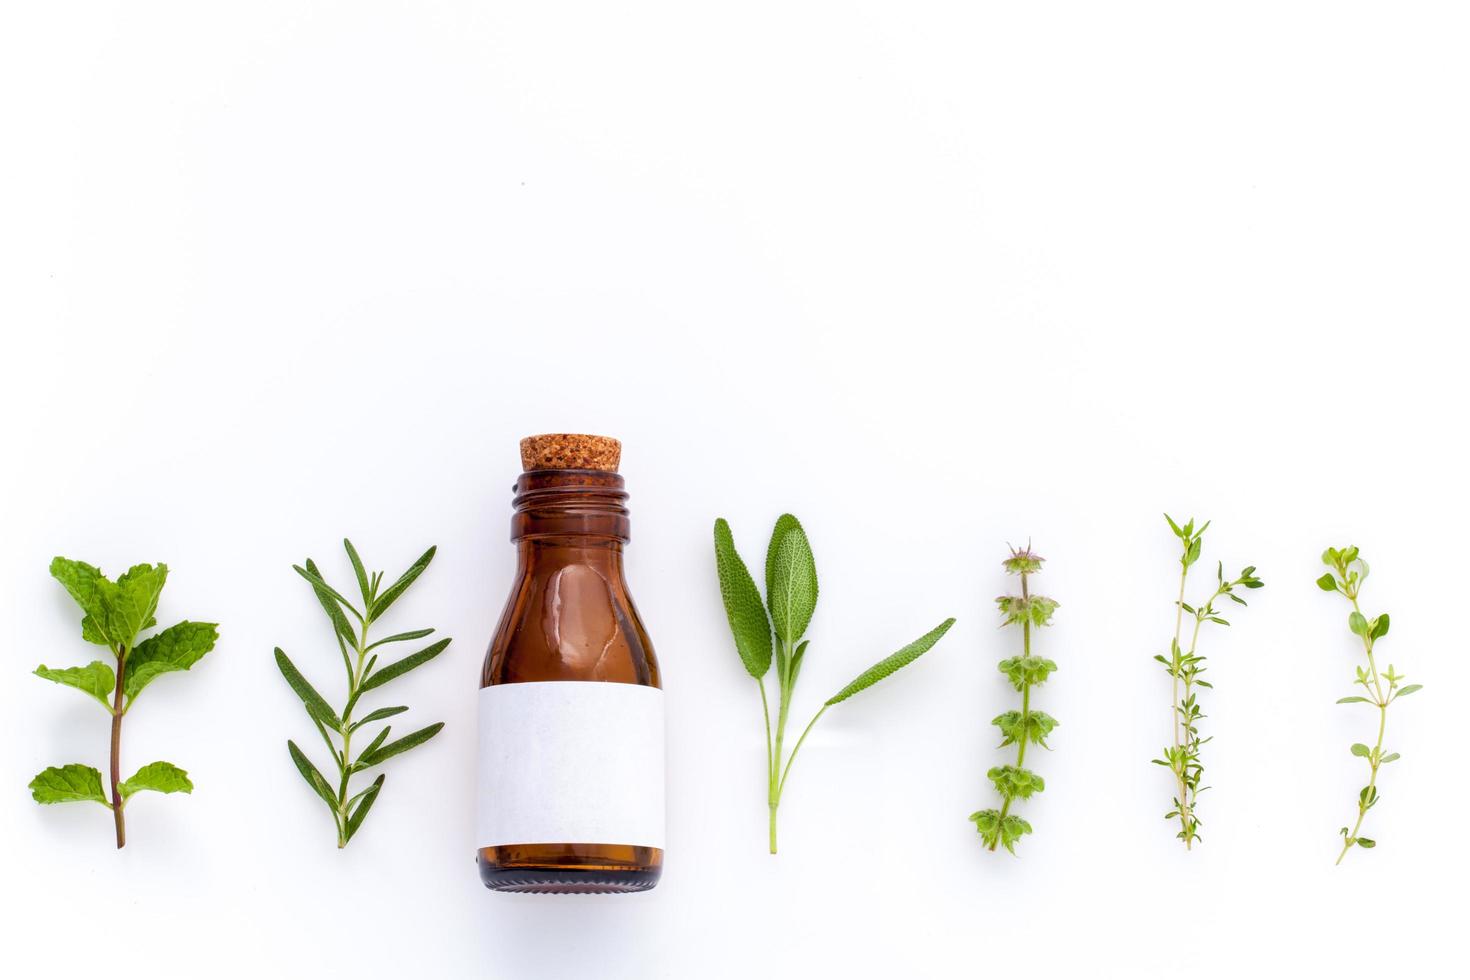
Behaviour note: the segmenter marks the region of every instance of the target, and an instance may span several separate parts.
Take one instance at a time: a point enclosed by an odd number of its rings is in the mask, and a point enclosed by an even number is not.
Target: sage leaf
[[[824,703],[828,706],[835,705],[870,687],[916,660],[935,645],[955,623],[955,618],[949,618],[929,632],[869,668]]]
[[[753,578],[737,551],[729,525],[724,519],[716,519],[714,530],[714,543],[716,566],[722,600],[739,655],[747,673],[759,680],[768,672],[772,658],[772,639],[770,622]]]
[[[768,603],[775,633],[788,650],[804,635],[813,615],[818,597],[818,584],[814,558],[803,528],[794,516],[785,513],[778,520],[768,552]]]

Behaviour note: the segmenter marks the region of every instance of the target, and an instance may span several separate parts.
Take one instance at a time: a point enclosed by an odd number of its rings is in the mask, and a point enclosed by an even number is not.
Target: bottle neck
[[[623,478],[619,474],[592,470],[538,470],[522,473],[515,486],[511,535],[523,559],[531,553],[545,554],[549,560],[559,553],[569,560],[620,563],[622,548],[630,539],[630,523]]]

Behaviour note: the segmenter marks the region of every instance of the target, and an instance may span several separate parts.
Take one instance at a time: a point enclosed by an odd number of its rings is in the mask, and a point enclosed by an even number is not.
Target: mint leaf
[[[818,583],[813,554],[803,528],[794,516],[785,513],[778,520],[772,536],[767,568],[768,587],[767,600],[776,634],[789,649],[803,636],[812,618],[818,596]]]
[[[138,645],[128,657],[124,673],[124,691],[130,701],[158,676],[167,672],[187,670],[212,649],[218,637],[217,624],[192,622],[185,620],[149,638]]]
[[[103,583],[108,582],[99,569],[87,563],[56,556],[50,564],[50,574],[62,585],[84,612],[83,627],[83,638],[89,642],[112,647],[113,642],[105,630],[106,613],[102,598]]]
[[[935,645],[955,623],[955,618],[949,618],[932,630],[866,670],[825,703],[828,707],[839,703],[875,684],[917,659]]]
[[[108,699],[112,695],[115,684],[115,674],[110,666],[100,661],[95,661],[83,667],[73,667],[61,669],[51,669],[42,664],[33,672],[38,676],[51,681],[73,687],[93,697],[111,714],[112,706]]]
[[[168,574],[167,566],[161,563],[157,565],[140,564],[133,566],[113,584],[104,582],[102,589],[103,604],[105,609],[105,632],[115,643],[128,649],[132,648],[138,634],[155,623],[154,614]]]
[[[95,801],[111,808],[103,791],[101,775],[97,769],[79,764],[69,764],[64,766],[48,768],[33,778],[29,785],[34,801],[43,804],[70,802]]]
[[[119,784],[119,793],[125,799],[137,792],[147,790],[163,793],[192,792],[193,785],[185,771],[168,762],[158,761],[144,766],[128,779]]]
[[[739,655],[748,673],[758,681],[768,672],[772,658],[772,642],[770,622],[753,578],[737,551],[729,525],[724,519],[716,519],[714,530],[714,542],[716,566],[722,600]]]

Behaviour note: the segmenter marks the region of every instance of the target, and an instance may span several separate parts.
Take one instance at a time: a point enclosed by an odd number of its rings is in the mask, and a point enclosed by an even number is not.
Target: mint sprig
[[[309,787],[325,803],[333,817],[339,848],[344,848],[362,826],[386,779],[382,773],[365,789],[350,794],[350,778],[430,740],[444,727],[442,721],[387,742],[392,726],[383,726],[355,758],[352,754],[352,739],[364,726],[410,710],[403,705],[374,709],[359,719],[353,717],[361,697],[435,658],[450,645],[450,638],[441,638],[413,654],[379,667],[378,647],[428,637],[434,629],[415,629],[370,641],[369,629],[428,567],[437,550],[431,546],[406,572],[384,590],[382,572],[368,573],[355,547],[345,538],[343,544],[353,569],[361,599],[361,610],[325,581],[312,559],[293,569],[307,581],[331,623],[347,678],[347,698],[340,713],[318,692],[279,646],[273,653],[279,670],[300,701],[324,742],[338,773],[335,783],[328,780],[292,739],[287,741],[289,756]]]
[[[721,595],[737,650],[746,671],[757,681],[765,720],[770,853],[777,853],[777,813],[793,763],[805,739],[827,709],[878,683],[931,649],[955,622],[952,618],[867,669],[826,701],[811,719],[788,756],[784,752],[786,729],[793,693],[810,643],[803,638],[815,611],[819,588],[813,553],[799,520],[785,513],[777,521],[768,546],[766,568],[766,598],[764,602],[750,573],[735,547],[730,527],[722,517],[714,525],[714,550]],[[773,728],[765,680],[773,662],[776,667],[778,694],[777,719]]]
[[[110,773],[107,788],[98,769],[76,763],[46,769],[32,780],[29,787],[37,803],[96,802],[113,811],[117,848],[126,844],[124,809],[132,795],[142,790],[191,793],[193,785],[185,771],[169,762],[152,762],[125,780],[121,778],[121,723],[143,690],[163,673],[187,670],[212,649],[218,637],[217,624],[184,621],[140,641],[140,633],[156,625],[155,613],[168,573],[167,565],[135,565],[113,582],[97,568],[84,562],[58,557],[51,562],[50,571],[83,610],[82,635],[84,640],[108,648],[114,663],[97,660],[84,666],[53,669],[43,664],[35,670],[37,676],[73,688],[92,698],[111,716]]]
[[[1380,767],[1401,758],[1398,752],[1384,753],[1384,746],[1388,707],[1399,698],[1422,690],[1422,684],[1400,685],[1405,676],[1397,672],[1391,663],[1385,671],[1380,670],[1375,656],[1376,642],[1389,633],[1390,615],[1385,613],[1369,618],[1362,613],[1358,600],[1361,588],[1369,573],[1369,566],[1360,558],[1358,547],[1327,548],[1321,559],[1331,569],[1315,582],[1323,591],[1339,593],[1350,601],[1352,608],[1348,621],[1349,631],[1359,638],[1364,648],[1367,667],[1357,666],[1355,682],[1365,693],[1341,698],[1337,703],[1370,703],[1378,710],[1377,738],[1373,747],[1355,742],[1350,748],[1351,755],[1365,759],[1369,767],[1369,780],[1358,794],[1356,819],[1352,828],[1342,827],[1340,832],[1344,842],[1335,862],[1339,865],[1354,845],[1368,849],[1376,847],[1376,840],[1361,835],[1362,825],[1367,814],[1380,800],[1377,786]]]

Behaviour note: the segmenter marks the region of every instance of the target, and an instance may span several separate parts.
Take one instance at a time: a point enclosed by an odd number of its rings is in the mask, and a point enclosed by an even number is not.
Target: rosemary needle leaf
[[[379,646],[390,643],[418,639],[430,635],[435,631],[432,627],[395,634],[376,641],[367,646],[365,650],[370,651]]]
[[[277,647],[274,652],[278,667],[289,685],[302,701],[312,716],[320,719],[334,730],[341,730],[342,721],[328,703],[310,684],[281,649]]]
[[[323,776],[293,741],[288,740],[288,749],[292,759],[298,770],[306,781],[323,801],[335,812],[337,808],[337,802],[330,787]]]
[[[438,722],[410,734],[378,747],[373,747],[359,758],[357,768],[364,768],[377,765],[396,755],[407,751],[431,739],[444,727],[444,723]]]
[[[361,799],[356,809],[352,813],[348,821],[346,831],[346,839],[350,841],[361,825],[376,799],[385,779],[385,774],[380,774],[370,787],[360,794]]]
[[[375,673],[370,673],[358,688],[360,693],[375,689],[433,659],[445,650],[451,642],[451,638],[443,638],[420,651],[387,665]]]
[[[428,567],[436,552],[436,546],[431,546],[402,576],[373,602],[369,610],[368,618],[370,622],[379,618],[392,604],[419,576]]]
[[[364,603],[365,607],[371,606],[372,596],[369,577],[359,555],[349,539],[343,538],[343,545],[353,567]]]

